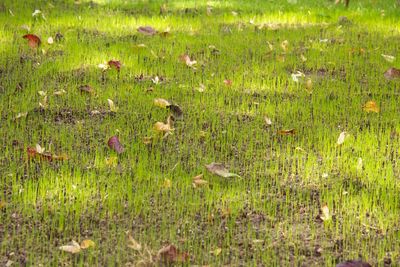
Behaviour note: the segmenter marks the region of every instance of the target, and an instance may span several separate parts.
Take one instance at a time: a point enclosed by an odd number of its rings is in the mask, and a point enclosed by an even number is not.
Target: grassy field
[[[362,259],[374,266],[400,266],[400,79],[386,79],[383,73],[392,67],[400,68],[400,5],[398,1],[351,0],[349,9],[326,0],[214,1],[32,1],[1,0],[0,5],[0,178],[0,266],[147,266],[172,264],[194,266],[334,266],[341,261]],[[205,168],[212,162],[220,163],[237,176],[222,177]],[[107,144],[111,136],[117,136],[125,150],[119,154]],[[59,246],[90,239],[82,247],[75,245],[77,254],[64,251]],[[30,33],[41,37],[41,46],[31,47],[23,36]],[[159,32],[150,36],[137,31],[137,27],[148,25]],[[164,108],[154,104],[156,98],[166,99],[172,106]],[[174,124],[165,124],[167,117],[172,113],[175,117]],[[117,71],[118,63],[106,69],[111,59],[123,64]]]

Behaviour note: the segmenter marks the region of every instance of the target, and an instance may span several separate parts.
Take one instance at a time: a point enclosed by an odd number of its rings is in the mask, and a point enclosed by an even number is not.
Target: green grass
[[[399,80],[387,81],[383,74],[390,66],[399,68],[400,28],[400,7],[397,1],[351,1],[349,10],[325,0],[310,0],[291,5],[286,1],[209,1],[213,14],[207,15],[207,1],[165,1],[168,10],[160,14],[161,1],[79,1],[5,1],[0,2],[0,165],[0,266],[12,260],[14,265],[41,266],[135,266],[144,257],[127,246],[127,231],[154,255],[164,244],[174,244],[191,255],[187,265],[234,266],[333,266],[344,260],[361,258],[378,267],[391,260],[393,266],[400,265],[400,131]],[[165,122],[169,112],[152,104],[155,98],[167,99],[179,105],[184,113],[183,120],[176,121],[174,133],[163,139],[156,137],[150,145],[143,144],[143,137],[154,136],[153,126],[156,121]],[[69,161],[53,162],[28,160],[26,149],[38,144],[55,154],[68,154]],[[204,165],[219,161],[243,178],[225,179],[208,173]],[[97,246],[73,255],[57,249],[72,240],[80,241],[92,239]],[[169,26],[171,33],[168,37],[141,35],[135,28],[148,24],[161,32]],[[22,37],[28,30],[41,37],[43,44],[38,50],[31,49]],[[126,150],[119,156],[106,146],[108,138],[117,134]],[[98,65],[112,59],[123,62],[120,74],[111,69],[103,74]],[[179,61],[179,57],[185,53],[198,62],[196,71]],[[192,178],[202,173],[210,185],[193,189]],[[166,81],[159,84],[134,79],[140,75],[165,77]],[[361,107],[372,99],[380,108],[380,113],[366,113]],[[321,207],[327,204],[333,217],[324,222],[318,219]],[[78,87],[87,83],[95,89],[95,95],[81,94]],[[39,109],[40,90],[48,94],[48,108]],[[47,38],[60,32],[65,38],[49,46]],[[290,76],[299,70],[307,76],[296,84]],[[342,130],[350,135],[340,147],[336,142]],[[112,99],[119,109],[116,113],[109,112],[107,99]],[[31,17],[35,9],[41,9],[47,20]],[[281,136],[277,131],[295,128],[294,136]],[[312,94],[306,90],[304,82],[309,77],[313,82]],[[352,23],[339,26],[339,16],[346,16]],[[394,63],[386,62],[380,54],[394,55]],[[289,44],[286,52],[280,45],[285,39]],[[54,91],[65,90],[65,95],[53,96]],[[26,117],[14,119],[20,112],[28,112]],[[265,125],[265,115],[273,121],[271,126]],[[225,86],[224,79],[232,80],[232,86]],[[363,163],[362,169],[356,167],[359,157]],[[216,46],[220,53],[214,53],[210,45]],[[202,83],[205,87],[204,93],[197,90]],[[222,249],[219,255],[211,254],[218,248]],[[116,158],[118,163],[106,164]]]

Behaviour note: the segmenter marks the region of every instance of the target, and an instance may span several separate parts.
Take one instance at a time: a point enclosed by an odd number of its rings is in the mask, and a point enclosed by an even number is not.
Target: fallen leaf
[[[167,119],[167,123],[160,122],[156,122],[153,127],[153,129],[157,132],[159,132],[167,134],[171,134],[174,130],[173,125],[174,121],[173,116],[169,116]]]
[[[222,250],[222,249],[218,247],[219,248],[217,248],[212,251],[209,252],[215,256],[217,256],[221,254]]]
[[[395,58],[394,56],[382,54],[381,55],[386,61],[391,63],[394,62]]]
[[[165,108],[171,105],[171,103],[167,100],[160,98],[155,98],[153,102],[155,106],[162,107],[160,108]]]
[[[22,113],[18,113],[14,118],[16,120],[20,118],[25,117],[27,116],[28,112],[20,112]]]
[[[131,235],[128,235],[128,247],[136,251],[140,251],[142,248],[141,244],[136,241]]]
[[[107,63],[110,68],[114,68],[119,72],[121,68],[122,65],[120,61],[116,60],[111,60],[107,62]]]
[[[268,117],[266,116],[265,115],[264,120],[267,126],[271,126],[272,124],[272,120]]]
[[[341,145],[343,144],[345,140],[348,135],[347,132],[343,131],[344,132],[341,132],[339,136],[337,141],[337,145]]]
[[[41,42],[40,38],[36,35],[32,34],[27,34],[23,36],[23,38],[28,40],[28,45],[32,48],[38,48],[36,47],[40,46]]]
[[[60,250],[70,253],[75,254],[80,252],[81,250],[81,248],[79,244],[75,241],[71,241],[69,244],[65,245],[59,247]]]
[[[194,68],[194,65],[198,64],[196,63],[198,62],[194,60],[192,61],[189,56],[190,55],[184,54],[180,56],[180,60],[185,63],[188,67]]]
[[[198,175],[194,177],[193,178],[192,184],[194,188],[201,187],[207,185],[208,185],[208,181],[202,179],[203,175],[204,174],[199,174],[201,175]]]
[[[164,179],[163,187],[166,188],[171,188],[172,187],[172,183],[170,179]]]
[[[365,103],[363,107],[363,110],[367,112],[373,112],[378,113],[380,112],[380,108],[378,106],[375,101],[369,101]]]
[[[232,86],[232,81],[228,79],[226,79],[223,81],[225,85],[229,87]]]
[[[197,91],[202,92],[204,92],[206,88],[204,84],[200,83],[199,88],[198,86]]]
[[[91,240],[90,239],[86,239],[82,241],[80,245],[81,250],[82,249],[86,249],[91,247],[95,247],[95,243]]]
[[[147,145],[151,144],[153,139],[152,137],[143,137],[143,143]]]
[[[137,28],[137,30],[138,32],[143,34],[146,35],[151,36],[156,34],[158,32],[155,29],[150,26],[141,26]]]
[[[389,80],[391,80],[395,79],[400,78],[400,69],[398,69],[391,67],[393,68],[389,68],[384,74],[385,78]]]
[[[44,152],[44,149],[43,149],[38,145],[37,144],[37,148],[29,147],[27,147],[27,151],[28,159],[36,159],[50,161],[59,161],[68,160],[68,157],[65,155],[56,155]]]
[[[296,131],[293,127],[293,129],[284,130],[280,130],[279,129],[278,134],[283,135],[293,135],[297,132]]]
[[[286,40],[284,40],[281,44],[281,48],[286,52],[288,49],[289,42]]]
[[[323,205],[325,206],[321,207],[321,215],[319,216],[321,220],[326,221],[330,220],[331,218],[330,212],[328,207],[327,205]]]
[[[79,88],[80,91],[83,92],[87,93],[92,94],[94,93],[94,89],[89,85],[85,84],[87,85],[81,85]]]
[[[311,79],[312,78],[307,78],[306,82],[305,83],[306,90],[310,93],[312,93],[313,89],[312,91],[313,87],[313,83]]]
[[[107,166],[112,167],[116,167],[118,164],[118,157],[116,156],[112,156],[105,159],[105,161]]]
[[[224,164],[218,163],[213,162],[205,166],[210,173],[226,178],[235,177],[241,178],[242,177],[234,173],[230,173],[223,165]]]
[[[347,261],[337,264],[336,267],[372,267],[369,263],[357,260],[349,260],[351,261]]]
[[[117,152],[117,154],[121,154],[124,150],[124,149],[117,136],[114,136],[110,137],[107,143],[110,148]]]
[[[58,96],[65,94],[67,92],[63,89],[56,91],[52,94]]]
[[[305,74],[299,71],[295,72],[297,73],[292,73],[291,76],[293,81],[295,82],[299,82],[299,78],[304,77],[305,77]]]
[[[189,255],[188,254],[184,252],[185,253],[180,252],[174,245],[167,245],[160,249],[157,254],[157,257],[160,262],[167,264],[183,262],[185,262],[189,259]]]
[[[170,111],[174,117],[175,118],[179,120],[180,118],[181,120],[183,116],[183,112],[182,110],[179,106],[174,104],[171,104],[168,106],[167,107]]]
[[[118,110],[118,109],[115,105],[113,101],[111,99],[107,99],[109,106],[111,112],[117,112]]]

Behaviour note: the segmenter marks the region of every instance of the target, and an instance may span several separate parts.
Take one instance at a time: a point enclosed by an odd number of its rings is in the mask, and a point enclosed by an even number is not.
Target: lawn
[[[346,260],[362,260],[374,266],[400,266],[400,20],[400,1],[351,0],[349,7],[326,0],[139,1],[1,0],[0,5],[0,209],[0,266],[154,266],[163,265],[206,266],[334,266]]]

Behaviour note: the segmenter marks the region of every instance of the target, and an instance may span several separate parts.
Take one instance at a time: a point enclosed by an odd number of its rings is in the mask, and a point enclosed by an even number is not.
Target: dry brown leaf
[[[389,68],[384,74],[385,78],[389,80],[391,80],[395,79],[400,78],[400,69],[397,69],[393,67],[391,68]]]
[[[194,65],[198,64],[196,63],[198,62],[194,60],[192,61],[189,56],[190,55],[184,54],[180,56],[180,60],[185,63],[188,67],[194,68]]]
[[[279,129],[278,134],[283,135],[293,135],[297,132],[296,131],[293,127],[293,129],[284,130],[280,130]]]
[[[208,185],[208,181],[207,181],[203,179],[201,178],[203,178],[203,174],[199,174],[201,175],[198,175],[194,177],[193,178],[192,184],[194,188],[202,187],[203,186]]]
[[[137,30],[138,32],[143,34],[146,35],[151,36],[157,34],[157,32],[153,27],[149,26],[141,26],[137,28]]]
[[[365,103],[363,107],[363,110],[367,112],[373,112],[378,113],[380,112],[380,108],[378,106],[375,101],[369,101]]]
[[[180,263],[185,262],[189,259],[189,255],[187,253],[183,252],[183,253],[178,250],[174,245],[167,245],[160,249],[157,254],[157,257],[159,261],[165,264]]]
[[[141,244],[136,241],[131,235],[128,235],[128,247],[136,251],[140,251],[142,248]]]
[[[76,241],[72,240],[71,242],[66,245],[60,246],[59,249],[66,252],[74,254],[79,253],[81,251],[81,247],[80,246]]]
[[[230,173],[223,165],[224,164],[218,163],[213,162],[205,166],[210,173],[226,178],[235,177],[241,178],[242,177],[234,173]]]

